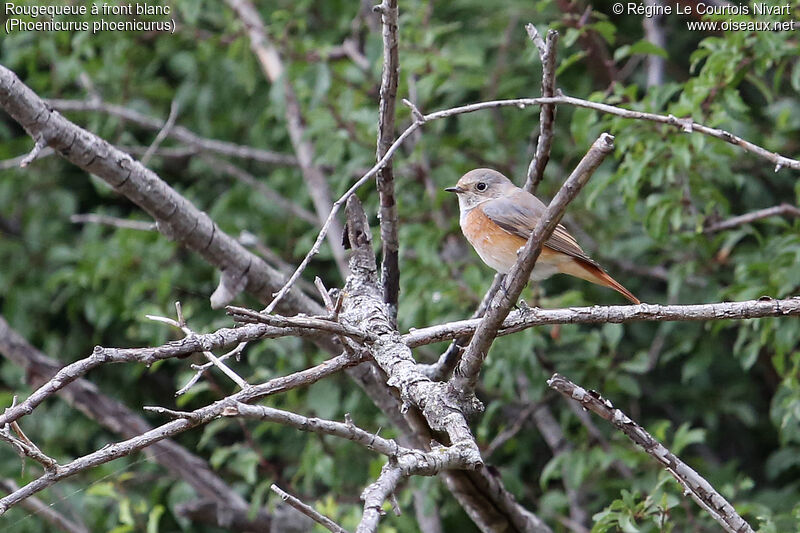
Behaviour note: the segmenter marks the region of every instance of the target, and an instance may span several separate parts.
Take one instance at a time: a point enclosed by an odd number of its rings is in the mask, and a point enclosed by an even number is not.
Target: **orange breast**
[[[503,229],[483,213],[481,206],[477,206],[468,213],[461,223],[462,232],[484,262],[496,271],[506,274],[517,260],[517,251],[526,244],[526,240]],[[560,271],[561,264],[570,261],[570,257],[544,246],[533,272],[531,278],[537,280],[544,279]]]

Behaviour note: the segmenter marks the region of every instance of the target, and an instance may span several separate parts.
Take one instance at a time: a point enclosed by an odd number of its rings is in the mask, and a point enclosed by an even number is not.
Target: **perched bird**
[[[457,194],[460,208],[460,226],[467,239],[484,262],[499,273],[507,274],[516,261],[518,250],[525,245],[536,224],[545,211],[546,206],[532,194],[516,186],[504,175],[494,170],[481,168],[470,171],[461,177],[455,186],[444,189]],[[568,274],[617,291],[634,304],[641,303],[632,293],[606,273],[601,266],[587,255],[563,226],[559,224],[544,245],[530,277],[533,281],[540,281],[558,273]]]

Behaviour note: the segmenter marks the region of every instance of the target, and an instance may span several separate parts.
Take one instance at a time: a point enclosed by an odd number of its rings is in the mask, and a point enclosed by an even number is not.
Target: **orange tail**
[[[625,287],[615,280],[601,268],[591,263],[576,259],[565,265],[561,266],[561,271],[568,274],[614,290],[622,295],[631,302],[635,304],[642,303],[629,291]]]

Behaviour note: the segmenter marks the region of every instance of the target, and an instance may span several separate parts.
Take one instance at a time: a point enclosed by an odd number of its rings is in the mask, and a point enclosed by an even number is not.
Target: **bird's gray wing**
[[[506,231],[527,240],[532,232],[536,224],[544,213],[546,206],[534,196],[521,190],[514,195],[492,199],[482,204],[483,212],[488,217]],[[549,248],[588,262],[597,265],[582,249],[575,240],[560,223],[545,244]]]

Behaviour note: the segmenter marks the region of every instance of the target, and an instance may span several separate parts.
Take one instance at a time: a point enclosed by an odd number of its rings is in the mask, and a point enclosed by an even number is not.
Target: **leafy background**
[[[731,499],[745,518],[764,532],[796,530],[800,514],[800,320],[550,327],[531,330],[497,340],[484,370],[480,394],[488,410],[474,425],[480,444],[486,446],[534,402],[550,408],[568,443],[556,458],[531,421],[489,457],[518,499],[560,532],[569,513],[565,487],[579,489],[595,531],[716,531],[715,525],[651,459],[598,420],[602,443],[590,434],[567,404],[546,390],[545,380],[555,370],[613,400]],[[412,97],[424,112],[487,99],[538,95],[542,68],[522,25],[560,30],[558,86],[567,94],[639,110],[680,116],[725,129],[789,158],[798,156],[800,68],[795,32],[688,33],[683,17],[664,17],[665,49],[643,42],[642,16],[611,16],[610,4],[599,3],[581,23],[586,3],[458,0],[445,3],[400,0],[400,98]],[[615,158],[602,166],[569,210],[567,223],[587,250],[644,302],[695,303],[797,294],[800,281],[800,221],[773,218],[714,234],[703,234],[703,224],[785,202],[798,204],[798,176],[723,142],[651,123],[631,121],[562,106],[558,110],[552,156],[539,194],[551,197],[597,135],[606,130],[617,136]],[[70,214],[97,213],[145,221],[145,215],[99,180],[52,156],[23,169],[3,170],[0,182],[0,312],[31,343],[64,363],[87,356],[95,344],[119,347],[157,345],[177,334],[143,318],[146,313],[169,315],[179,299],[194,329],[207,332],[230,322],[207,304],[219,275],[199,258],[155,233],[70,223]],[[266,83],[236,16],[221,3],[205,0],[171,1],[176,33],[17,33],[2,36],[0,60],[43,97],[88,99],[83,72],[103,100],[166,119],[173,99],[179,103],[178,123],[203,136],[290,153],[281,87]],[[535,146],[537,108],[484,111],[431,123],[394,160],[400,221],[400,330],[463,318],[470,315],[493,277],[459,235],[456,202],[440,190],[471,168],[490,165],[521,181]],[[268,1],[258,6],[271,36],[285,57],[316,153],[336,197],[374,160],[381,53],[381,36],[360,18],[358,2]],[[269,501],[267,487],[275,481],[351,529],[360,517],[359,491],[378,474],[383,458],[363,453],[353,444],[265,424],[222,421],[182,435],[176,440],[202,456],[256,507]],[[172,513],[174,504],[195,498],[191,490],[139,453],[66,480],[43,494],[61,512],[82,517],[92,531],[215,531],[189,522]],[[233,236],[246,229],[290,263],[297,263],[313,242],[317,229],[195,157],[154,157],[149,166]],[[95,370],[88,376],[101,390],[138,410],[145,404],[197,408],[230,392],[234,386],[217,374],[177,400],[172,395],[193,373],[183,359],[151,366],[121,365]],[[22,421],[25,431],[49,454],[63,461],[92,451],[117,438],[55,399]],[[356,386],[340,376],[269,400],[269,404],[305,414],[341,420],[347,412],[361,425],[391,437],[393,430]],[[303,368],[326,357],[310,344],[288,338],[252,346],[236,369],[252,383]],[[526,295],[527,300],[546,307],[623,303],[616,294],[577,280],[553,278]],[[149,146],[155,133],[101,113],[68,113],[69,117],[113,143],[126,146]],[[297,168],[233,161],[294,202],[313,209]],[[445,531],[472,531],[475,527],[438,480],[411,480],[440,505]],[[0,126],[0,159],[27,153],[32,141],[4,114]],[[29,393],[20,368],[0,360],[0,404]],[[365,71],[349,60],[328,60],[325,55],[355,30],[371,66]],[[5,445],[0,450],[0,475],[23,483],[39,474],[34,464],[21,471],[19,458]],[[9,532],[41,531],[47,525],[24,510],[14,509],[1,519]],[[416,531],[409,490],[399,495],[403,516],[385,518],[382,531]],[[341,286],[330,252],[324,249],[306,274]],[[647,88],[643,53],[667,58],[664,84]],[[374,216],[378,198],[373,186],[359,193]],[[591,56],[599,47],[607,51],[614,69],[604,69]],[[418,349],[418,359],[432,361],[445,345]],[[409,110],[398,106],[399,129],[411,122]],[[258,305],[243,295],[240,304]]]

